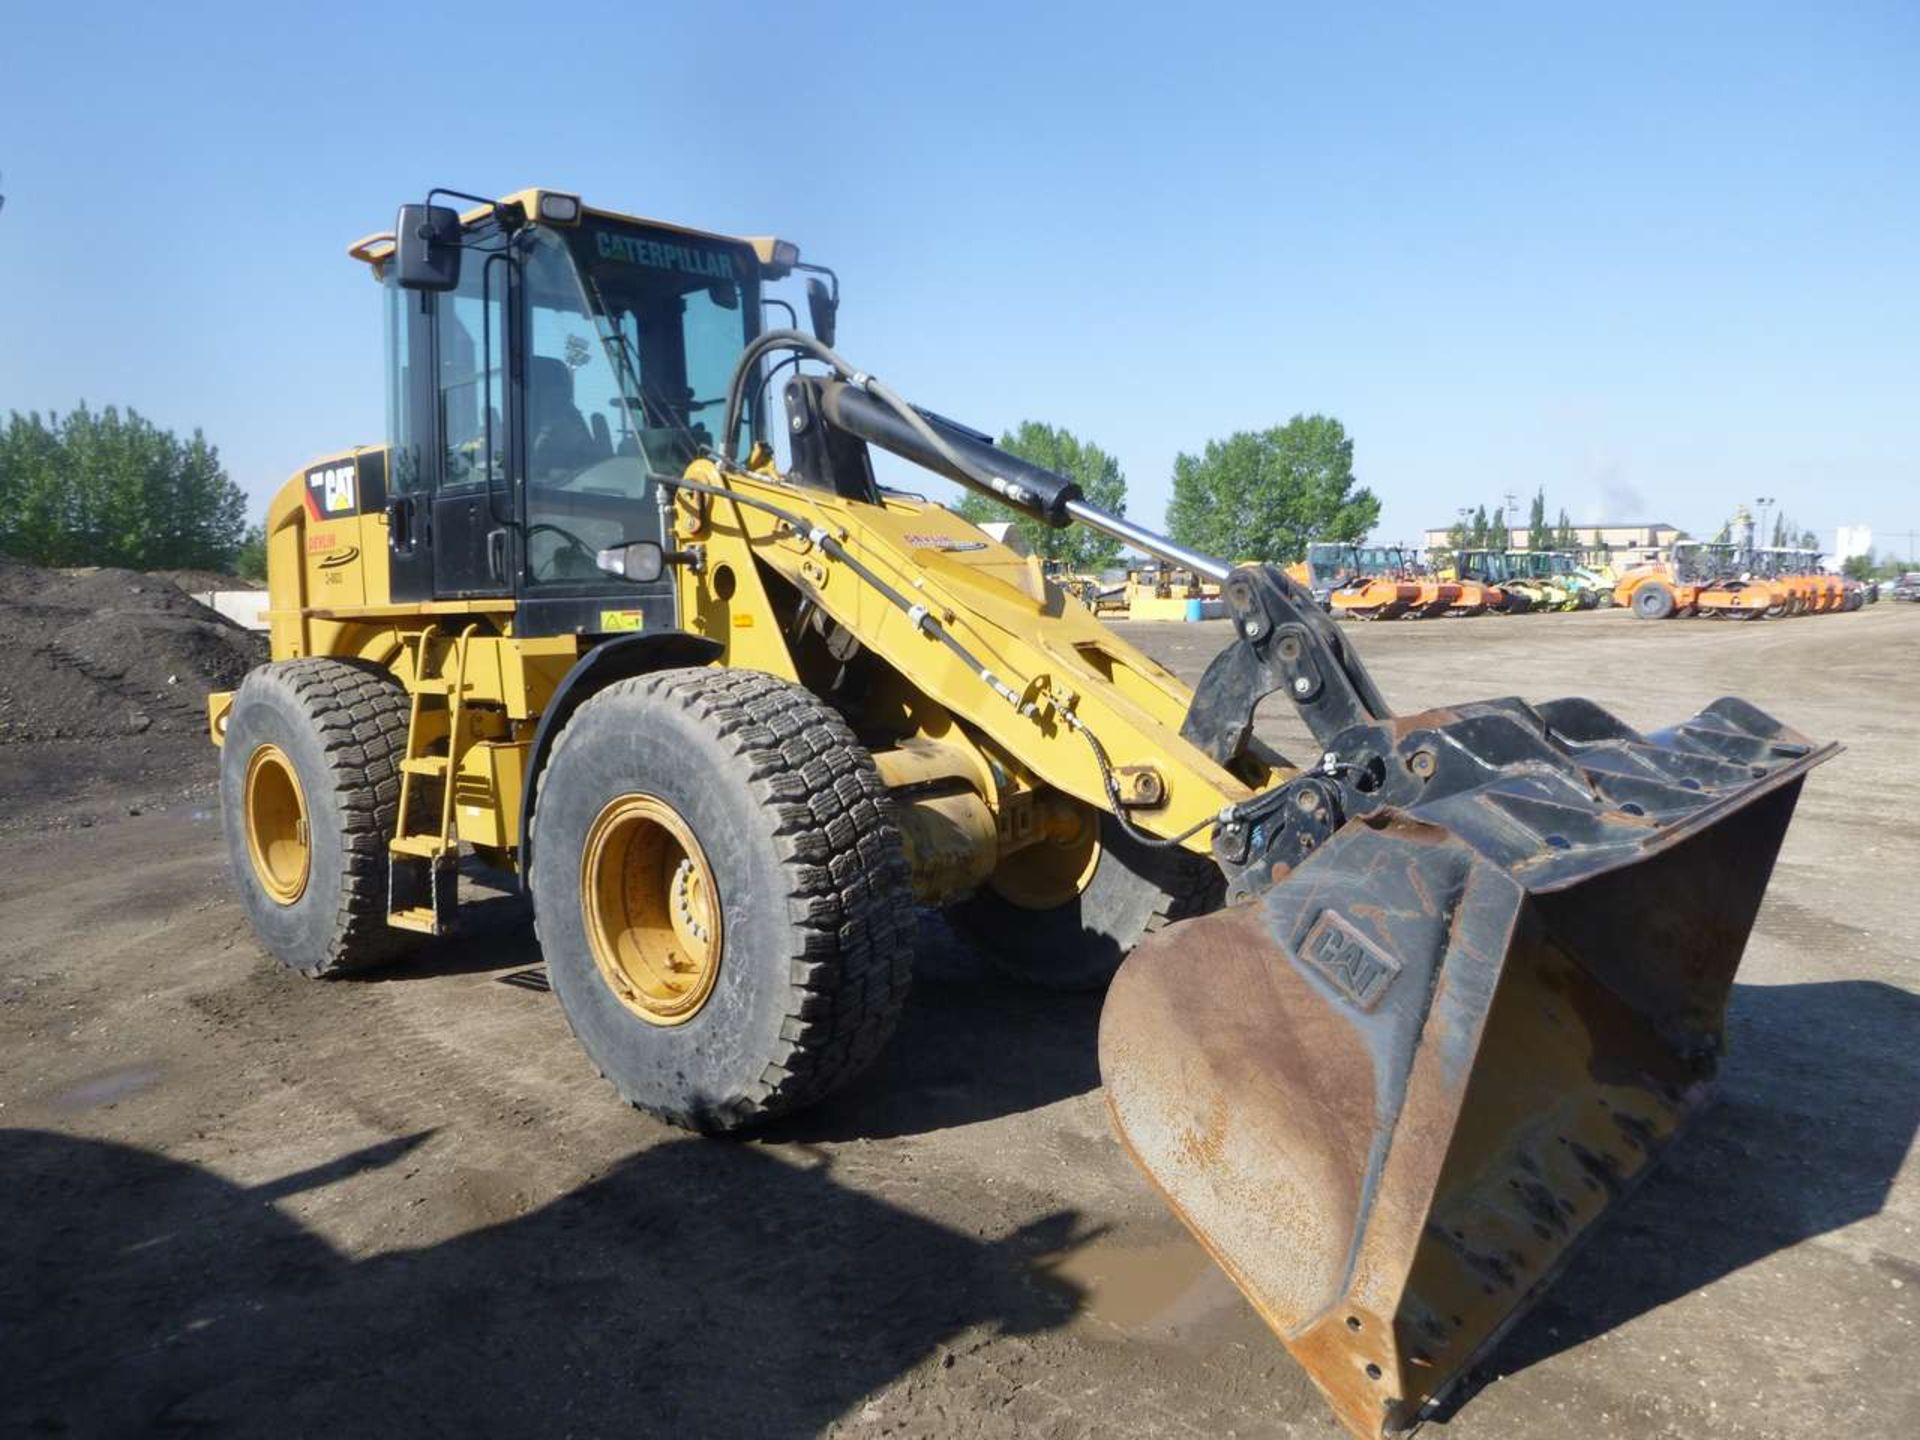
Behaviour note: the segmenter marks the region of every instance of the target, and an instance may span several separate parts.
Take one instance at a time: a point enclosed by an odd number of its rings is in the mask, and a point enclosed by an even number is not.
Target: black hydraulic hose
[[[962,455],[919,411],[876,377],[854,369],[850,363],[815,337],[799,330],[781,329],[764,332],[744,348],[729,384],[722,457],[731,464],[737,459],[733,452],[752,369],[765,354],[776,349],[794,349],[830,367],[835,377],[872,396],[894,414],[935,455],[971,485],[991,495],[999,496],[1022,508],[1026,491],[984,471]]]

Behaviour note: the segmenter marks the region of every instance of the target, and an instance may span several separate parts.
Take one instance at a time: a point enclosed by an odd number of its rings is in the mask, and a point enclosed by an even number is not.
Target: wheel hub
[[[276,903],[286,907],[297,903],[307,887],[311,865],[310,829],[304,794],[292,762],[278,746],[263,743],[248,760],[243,799],[248,854],[256,878],[264,892]]]
[[[712,994],[719,972],[722,950],[721,910],[710,866],[697,839],[679,812],[658,797],[636,793],[618,797],[603,808],[588,831],[582,859],[581,896],[588,942],[601,978],[623,1005],[646,1022],[665,1026],[682,1024],[697,1014]]]

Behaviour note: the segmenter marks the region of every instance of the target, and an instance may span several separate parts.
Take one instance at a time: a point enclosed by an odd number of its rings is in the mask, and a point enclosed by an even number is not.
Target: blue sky
[[[1176,452],[1314,409],[1344,420],[1391,540],[1540,484],[1578,519],[1657,520],[1711,530],[1737,502],[1768,494],[1829,539],[1836,524],[1870,523],[1883,546],[1920,520],[1920,7],[1911,5],[1564,7],[646,5],[8,6],[0,56],[0,411],[121,402],[173,428],[203,427],[256,500],[311,454],[382,435],[378,291],[342,250],[434,183],[485,192],[549,183],[606,205],[724,231],[783,234],[844,277],[840,349],[921,402],[989,430],[1031,417],[1069,426],[1122,458],[1137,518],[1159,521]]]

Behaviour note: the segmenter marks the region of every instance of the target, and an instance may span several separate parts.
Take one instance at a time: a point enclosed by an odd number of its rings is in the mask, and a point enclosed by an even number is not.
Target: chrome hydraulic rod
[[[1192,571],[1216,582],[1224,582],[1233,567],[1224,562],[1191,549],[1155,532],[1078,499],[1068,499],[1062,508],[1076,521],[1175,566]]]

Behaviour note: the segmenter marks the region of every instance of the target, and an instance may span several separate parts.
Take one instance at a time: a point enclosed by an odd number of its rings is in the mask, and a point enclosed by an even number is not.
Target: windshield
[[[1310,572],[1316,581],[1331,582],[1345,577],[1353,573],[1353,548],[1345,544],[1321,542],[1310,544],[1308,551],[1308,564]]]
[[[632,539],[662,539],[656,484],[660,476],[678,477],[693,458],[717,444],[729,380],[743,345],[758,331],[758,267],[748,247],[588,216],[576,228],[533,230],[525,254],[528,327],[525,390],[529,570],[534,582],[616,583],[594,564],[594,551]]]

